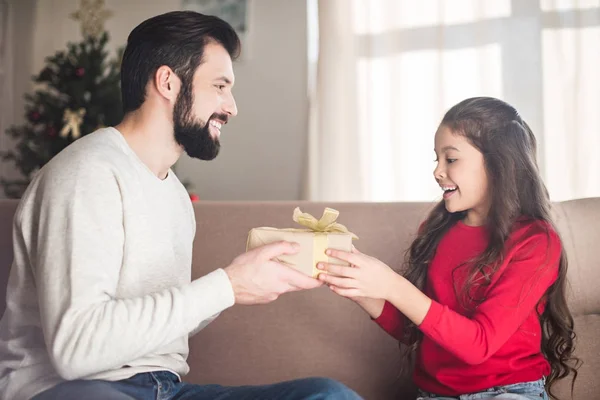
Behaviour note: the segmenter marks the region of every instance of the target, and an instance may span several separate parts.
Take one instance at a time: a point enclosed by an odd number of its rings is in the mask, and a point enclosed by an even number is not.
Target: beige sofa
[[[186,380],[199,383],[219,383],[229,385],[259,384],[310,376],[324,376],[338,379],[354,389],[367,399],[413,399],[414,388],[408,381],[399,377],[400,353],[396,342],[379,328],[352,302],[338,297],[323,287],[311,291],[285,295],[270,305],[249,307],[237,306],[224,312],[218,319],[192,339],[190,357],[191,371]],[[201,202],[196,204],[197,231],[193,261],[193,273],[196,277],[228,264],[232,258],[244,250],[248,231],[257,226],[292,227],[292,211],[299,204],[304,211],[320,215],[325,205],[341,211],[340,220],[361,238],[355,245],[362,251],[376,256],[392,266],[400,266],[405,249],[419,222],[426,214],[432,204],[411,203],[354,204]],[[554,212],[570,259],[570,304],[575,317],[578,339],[578,355],[585,361],[575,388],[575,400],[600,400],[600,336],[600,293],[597,289],[600,283],[600,231],[595,221],[600,219],[600,198],[557,203]],[[4,313],[6,281],[12,259],[11,240],[11,224],[16,201],[0,201],[0,312]],[[560,399],[568,399],[568,385],[561,382]]]

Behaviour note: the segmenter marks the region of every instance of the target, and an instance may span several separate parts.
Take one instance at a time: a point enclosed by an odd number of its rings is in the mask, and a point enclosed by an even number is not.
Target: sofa
[[[366,399],[413,399],[415,390],[409,378],[400,376],[401,352],[396,341],[387,335],[355,304],[330,292],[325,286],[309,291],[285,294],[272,304],[257,306],[236,306],[223,312],[220,317],[191,339],[189,361],[191,370],[184,380],[197,383],[218,383],[228,385],[262,384],[311,376],[323,376],[337,379],[354,389]],[[235,256],[244,251],[249,229],[260,226],[293,227],[292,213],[296,205],[318,217],[327,205],[340,211],[340,222],[346,225],[360,237],[355,246],[363,252],[376,256],[391,266],[400,267],[403,254],[421,221],[432,207],[432,203],[335,203],[289,202],[201,202],[194,203],[197,222],[193,259],[193,277],[199,277],[217,268],[227,266]],[[600,219],[600,197],[555,203],[553,211],[569,257],[569,303],[575,318],[577,337],[577,354],[584,362],[574,389],[574,400],[600,400],[600,335],[600,230],[593,221]],[[12,220],[17,204],[15,200],[0,200],[0,313],[4,313],[6,284],[12,260],[11,231]],[[560,381],[558,391],[560,399],[570,399],[570,381]]]

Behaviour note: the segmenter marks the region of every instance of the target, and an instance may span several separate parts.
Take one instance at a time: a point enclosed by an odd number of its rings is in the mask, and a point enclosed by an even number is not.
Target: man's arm
[[[22,213],[16,223],[15,235],[20,235],[36,280],[42,326],[49,354],[58,373],[65,379],[75,379],[118,367],[150,353],[160,347],[188,334],[202,322],[234,304],[234,294],[226,273],[221,268],[184,286],[170,288],[140,297],[121,299],[116,298],[116,290],[122,265],[124,239],[122,202],[117,179],[106,165],[88,160],[77,167],[70,177],[55,177],[40,184],[31,213]]]

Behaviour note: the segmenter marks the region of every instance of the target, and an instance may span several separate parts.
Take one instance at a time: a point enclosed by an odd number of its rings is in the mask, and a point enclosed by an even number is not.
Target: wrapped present
[[[246,249],[250,250],[263,245],[283,240],[298,243],[302,249],[297,254],[278,257],[276,261],[290,266],[312,277],[317,277],[322,271],[316,268],[317,263],[324,262],[346,265],[343,261],[328,257],[324,251],[329,248],[351,251],[352,247],[352,239],[359,239],[343,225],[336,222],[339,215],[338,211],[330,208],[326,208],[321,218],[317,220],[315,217],[296,208],[293,214],[293,220],[306,228],[292,228],[280,229],[269,227],[261,227],[252,229],[249,233]]]

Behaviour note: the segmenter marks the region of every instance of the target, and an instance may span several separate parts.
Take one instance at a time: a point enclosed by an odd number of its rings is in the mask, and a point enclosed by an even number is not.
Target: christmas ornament
[[[71,14],[71,18],[72,18],[81,22],[81,29],[84,37],[92,37],[99,38],[104,30],[104,22],[113,15],[112,11],[104,9],[104,0],[81,0],[81,5],[79,10]]]
[[[25,103],[23,109],[23,122],[9,126],[5,132],[15,143],[6,151],[0,150],[0,162],[14,165],[15,170],[4,168],[10,172],[6,177],[4,172],[0,171],[0,187],[8,198],[20,198],[23,194],[31,181],[31,172],[41,167],[74,141],[94,131],[93,127],[100,124],[110,126],[116,125],[122,120],[123,114],[119,85],[119,65],[124,48],[117,48],[116,57],[110,57],[109,33],[101,30],[111,12],[106,11],[105,2],[96,0],[70,0],[75,6],[75,10],[69,10],[66,15],[70,19],[75,18],[74,24],[85,34],[76,43],[68,42],[66,48],[46,57],[44,65],[33,78],[33,93],[25,95]]]
[[[66,123],[60,133],[60,137],[67,137],[70,132],[73,139],[78,139],[81,135],[80,130],[80,126],[83,121],[83,117],[87,111],[83,108],[80,108],[77,112],[70,109],[65,109],[64,113],[63,120]]]
[[[55,137],[57,133],[56,127],[50,126],[46,128],[46,134],[51,137]]]
[[[34,111],[30,113],[30,119],[35,122],[37,122],[40,118],[41,116],[39,112],[35,111]]]

